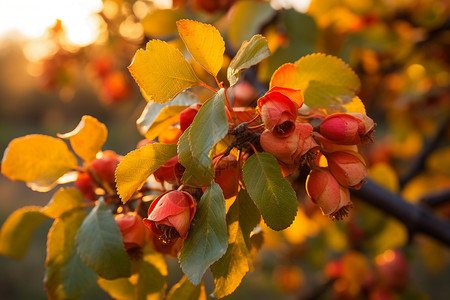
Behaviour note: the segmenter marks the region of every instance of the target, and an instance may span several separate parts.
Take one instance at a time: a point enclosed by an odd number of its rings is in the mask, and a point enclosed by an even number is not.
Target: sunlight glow
[[[301,12],[306,12],[308,8],[311,1],[312,0],[271,0],[271,6],[275,9],[288,9],[293,8],[298,11]]]
[[[2,0],[0,3],[0,39],[5,36],[17,35],[18,34],[28,39],[36,39],[41,37],[46,33],[47,29],[51,27],[55,24],[57,19],[62,20],[62,25],[66,31],[68,41],[75,45],[82,46],[92,43],[96,38],[99,33],[100,22],[92,15],[102,9],[102,0],[96,0]]]

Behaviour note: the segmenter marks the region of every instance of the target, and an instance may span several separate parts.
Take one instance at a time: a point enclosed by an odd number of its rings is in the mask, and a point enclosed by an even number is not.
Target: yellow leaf
[[[106,140],[107,136],[107,130],[106,126],[95,118],[91,116],[85,115],[80,122],[76,128],[72,131],[68,133],[64,134],[58,134],[59,138],[69,139],[71,144],[72,148],[78,156],[82,158],[84,161],[89,162],[95,159],[98,152],[100,152],[102,147]]]
[[[365,115],[366,115],[366,112],[365,107],[363,103],[360,98],[356,96],[356,97],[353,98],[351,102],[347,103],[342,106],[346,109],[346,113],[361,113]]]
[[[186,14],[184,10],[180,9],[158,9],[148,14],[142,19],[141,24],[143,27],[145,35],[155,37],[169,37],[175,35],[177,30],[176,25],[176,21],[182,19]]]
[[[198,84],[201,82],[198,78],[190,65],[184,58],[181,52],[176,48],[163,41],[157,40],[150,40],[146,46],[146,50],[140,49],[136,52],[134,59],[128,69],[140,88],[144,90],[147,102],[151,98],[154,102],[164,103],[169,101],[182,91]]]
[[[284,230],[283,233],[285,237],[290,243],[295,244],[300,244],[306,241],[307,238],[315,236],[319,233],[320,229],[320,225],[313,220],[315,219],[311,219],[304,213],[303,209],[299,208],[296,216],[291,226]]]
[[[177,21],[177,25],[180,37],[182,38],[191,55],[198,63],[204,67],[207,72],[214,76],[216,76],[218,72],[221,68],[223,63],[223,57],[225,50],[225,44],[222,37],[219,32],[214,26],[191,20],[184,19],[184,20]]]
[[[127,202],[136,190],[142,186],[150,175],[166,162],[177,154],[177,146],[174,144],[162,144],[156,143],[154,144],[149,144],[143,147],[128,153],[119,164],[116,170],[116,181],[117,191],[122,200],[123,204]]]
[[[408,240],[408,233],[406,228],[404,224],[400,222],[395,219],[388,219],[387,222],[380,233],[378,233],[376,237],[374,237],[371,243],[375,253],[381,253],[389,249],[400,247],[406,244]]]
[[[17,138],[11,141],[6,150],[2,162],[2,174],[13,180],[18,180],[26,182],[30,184],[32,189],[39,189],[43,187],[50,187],[63,175],[70,170],[77,167],[77,162],[76,158],[63,141],[59,139],[48,136],[35,134]]]
[[[386,188],[393,192],[399,192],[399,180],[396,171],[387,163],[382,162],[374,165],[369,169],[369,176],[375,181]]]

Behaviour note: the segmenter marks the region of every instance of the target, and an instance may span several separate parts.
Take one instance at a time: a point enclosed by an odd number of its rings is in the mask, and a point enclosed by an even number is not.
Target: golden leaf
[[[169,101],[182,91],[198,84],[201,82],[188,62],[184,58],[181,52],[176,48],[163,41],[157,40],[150,40],[146,46],[146,50],[140,49],[136,52],[134,59],[128,69],[140,88],[144,90],[146,101],[150,99],[159,103],[164,103]]]
[[[2,162],[2,174],[11,179],[23,181],[29,183],[38,190],[41,187],[50,187],[63,175],[70,170],[77,167],[77,162],[76,158],[63,141],[59,139],[48,136],[35,134],[17,138],[11,141],[6,150]]]
[[[181,37],[193,58],[209,73],[215,77],[221,68],[223,63],[223,57],[225,50],[225,44],[222,37],[219,32],[214,26],[191,20],[184,19],[184,20],[177,21],[177,25],[180,37]]]
[[[64,134],[58,134],[59,138],[69,139],[72,147],[76,154],[84,160],[84,161],[89,162],[95,159],[98,152],[100,152],[102,147],[106,140],[107,136],[107,130],[106,126],[95,118],[91,116],[85,115],[80,122],[76,128],[72,131],[68,133]]]

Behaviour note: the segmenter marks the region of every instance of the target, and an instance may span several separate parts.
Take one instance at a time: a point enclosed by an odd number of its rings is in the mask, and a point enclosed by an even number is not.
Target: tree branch
[[[416,159],[412,164],[406,175],[400,179],[400,187],[402,188],[413,178],[420,172],[425,168],[426,159],[437,146],[439,142],[444,135],[449,126],[450,122],[450,118],[447,118],[438,128],[435,135],[433,137],[422,150],[422,151]]]
[[[360,190],[352,190],[351,193],[359,198],[363,201],[370,204],[404,223],[407,227],[411,235],[418,233],[429,235],[441,243],[450,247],[450,223],[444,221],[438,218],[430,211],[423,207],[414,205],[404,200],[399,196],[388,191],[374,182],[369,180]]]
[[[427,206],[431,208],[438,208],[438,207],[450,202],[450,190],[445,190],[438,192],[432,193],[423,197],[420,199],[420,203]]]

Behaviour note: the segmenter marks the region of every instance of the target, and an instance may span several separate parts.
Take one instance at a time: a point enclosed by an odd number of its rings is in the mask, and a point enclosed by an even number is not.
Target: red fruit
[[[337,144],[344,145],[353,145],[366,144],[372,141],[372,137],[375,125],[372,119],[363,114],[359,113],[346,114],[344,113],[336,113],[338,114],[333,114],[324,119],[320,126],[316,127],[319,134],[315,136],[320,140],[324,139]]]
[[[359,154],[355,152],[349,152],[337,151],[325,155],[327,159],[329,168],[333,175],[341,185],[348,188],[359,189],[362,185],[367,174],[367,169]]]
[[[185,169],[178,161],[178,156],[175,156],[159,168],[153,173],[154,176],[157,181],[162,183],[165,181],[171,184],[175,185],[179,185],[181,182],[181,178],[183,174]]]
[[[306,183],[307,192],[310,197],[321,209],[324,215],[327,215],[335,219],[341,219],[347,215],[348,211],[352,204],[350,198],[350,194],[348,189],[341,186],[327,168],[321,168],[319,169],[313,169],[308,176]]]
[[[168,244],[180,237],[184,239],[187,237],[190,225],[195,214],[196,208],[196,204],[194,198],[187,192],[173,190],[162,194],[153,201],[148,211],[148,218],[143,220],[145,225],[153,231],[163,243]]]
[[[325,273],[329,278],[334,279],[342,276],[343,272],[342,267],[342,260],[340,259],[339,259],[332,261],[328,262],[326,266],[325,267]]]
[[[217,0],[213,1],[209,0],[194,0],[193,4],[196,9],[204,10],[205,11],[209,13],[214,13],[218,11],[227,11],[236,0]]]
[[[112,104],[124,101],[126,99],[130,96],[132,90],[131,87],[131,83],[124,73],[120,71],[116,71],[108,74],[104,77],[102,86],[101,91],[102,100],[107,104]]]
[[[264,151],[272,154],[280,161],[288,165],[299,164],[303,155],[311,149],[318,146],[311,135],[313,127],[308,123],[294,122],[294,128],[290,135],[283,137],[281,137],[267,129],[261,134],[260,143]]]
[[[115,186],[115,170],[121,159],[121,157],[112,151],[104,151],[102,157],[98,159],[93,160],[89,165],[89,169],[94,177],[103,184],[107,184],[111,188]]]
[[[183,133],[188,127],[189,127],[199,110],[201,106],[201,104],[194,104],[183,110],[180,114],[180,128]]]
[[[227,199],[237,195],[238,191],[239,173],[239,166],[235,156],[234,155],[230,155],[220,160],[218,164],[215,169],[215,182],[218,183],[222,190],[224,195],[224,198]],[[215,163],[215,161],[212,162]]]
[[[142,221],[142,218],[134,212],[129,213],[121,214],[115,216],[116,222],[122,235],[124,246],[127,251],[134,248],[142,248],[145,246],[146,230],[145,226]]]
[[[95,189],[97,187],[95,183],[87,172],[79,172],[77,178],[74,183],[77,188],[79,189],[83,196],[86,200],[95,201],[96,199]]]
[[[399,250],[388,250],[383,253],[377,256],[375,260],[376,269],[379,275],[379,279],[381,280],[382,284],[388,287],[402,289],[407,285],[409,272],[409,268],[408,263],[403,253]]]
[[[256,91],[252,85],[246,81],[242,81],[234,86],[233,91],[234,96],[233,107],[244,107],[249,106],[249,104],[253,101],[254,101],[257,96],[257,92]]]
[[[258,100],[257,105],[263,122],[268,130],[273,134],[280,137],[285,137],[290,135],[295,129],[295,121],[297,117],[299,105],[297,104],[298,100],[295,103],[289,96],[297,98],[301,97],[301,103],[303,103],[302,94],[300,90],[296,90],[277,87],[274,87],[265,94],[265,95]]]

